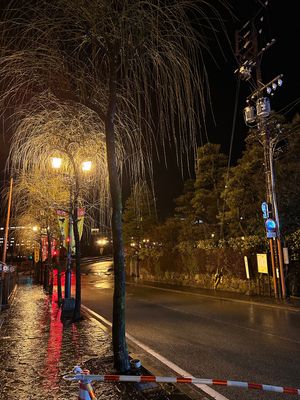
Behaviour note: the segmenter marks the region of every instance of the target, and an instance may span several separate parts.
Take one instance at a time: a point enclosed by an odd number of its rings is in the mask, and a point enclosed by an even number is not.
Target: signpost
[[[265,220],[265,226],[268,240],[269,239],[276,238],[277,234],[277,228],[276,223],[273,219],[269,218]]]
[[[268,219],[269,217],[269,213],[270,215],[268,204],[267,202],[263,202],[261,206],[261,208],[263,212],[263,217],[264,219]]]

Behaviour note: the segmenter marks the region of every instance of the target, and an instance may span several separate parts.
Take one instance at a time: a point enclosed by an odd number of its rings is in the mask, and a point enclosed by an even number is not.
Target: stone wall
[[[197,287],[207,289],[214,289],[250,295],[260,294],[261,295],[268,295],[273,294],[272,282],[270,276],[257,273],[256,262],[256,256],[248,253],[248,257],[250,273],[250,280],[247,279],[245,270],[244,259],[244,255],[237,251],[228,248],[224,249],[214,249],[206,250],[200,249],[195,249],[192,254],[188,255],[175,250],[170,254],[161,253],[159,257],[154,257],[150,254],[142,257],[128,257],[127,262],[127,274],[130,276],[136,276],[145,281],[159,282],[167,284]]]

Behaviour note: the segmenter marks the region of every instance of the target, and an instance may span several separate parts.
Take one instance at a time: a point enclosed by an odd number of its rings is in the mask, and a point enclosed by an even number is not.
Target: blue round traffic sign
[[[269,218],[265,221],[265,226],[267,230],[272,231],[274,231],[276,228],[276,223],[273,219]]]

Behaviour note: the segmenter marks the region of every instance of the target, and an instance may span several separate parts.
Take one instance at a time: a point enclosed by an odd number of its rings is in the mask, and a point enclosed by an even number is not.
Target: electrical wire
[[[238,101],[240,93],[240,78],[238,78],[237,81],[236,91],[235,102],[233,117],[232,128],[231,132],[230,145],[228,159],[226,175],[225,180],[225,185],[224,189],[226,189],[227,188],[227,184],[229,179],[229,170],[231,165],[232,153],[233,143],[234,139],[234,135],[236,128],[237,117]],[[220,227],[220,239],[224,240],[224,221],[225,207],[226,197],[227,191],[225,190],[224,194],[223,203],[222,213]]]

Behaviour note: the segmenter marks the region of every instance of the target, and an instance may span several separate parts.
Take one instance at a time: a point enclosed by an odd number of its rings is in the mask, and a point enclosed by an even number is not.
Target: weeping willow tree
[[[124,241],[127,246],[134,242],[141,243],[144,237],[148,237],[152,229],[157,223],[157,219],[155,205],[155,199],[152,198],[152,194],[147,184],[147,183],[141,181],[135,184],[132,188],[131,193],[125,204],[123,215],[123,227]]]
[[[27,242],[32,254],[33,249],[37,247],[40,249],[40,272],[42,272],[42,235],[47,238],[48,257],[45,266],[44,277],[43,281],[45,290],[49,290],[52,294],[53,286],[53,279],[49,281],[50,274],[53,277],[52,252],[52,245],[53,239],[59,240],[59,232],[57,220],[56,211],[51,201],[53,197],[53,184],[50,179],[45,176],[38,173],[38,170],[30,173],[19,175],[15,180],[14,186],[13,207],[13,223],[21,229],[16,229],[15,240],[18,246]],[[59,299],[61,302],[61,285],[59,289],[60,296]],[[59,196],[55,196],[57,202]],[[20,250],[24,250],[19,247]]]
[[[34,227],[37,226],[37,220],[36,215],[32,214],[30,209],[27,213],[23,213],[13,220],[16,224],[16,229],[14,233],[14,252],[19,255],[27,255],[25,256],[31,255],[35,247],[40,245],[38,236],[34,230]]]
[[[57,209],[62,209],[72,214],[75,244],[76,276],[76,288],[74,320],[80,320],[81,291],[80,268],[80,237],[78,225],[78,208],[84,208],[87,216],[93,217],[93,208],[96,206],[110,214],[110,205],[108,191],[108,178],[104,134],[98,131],[100,125],[91,112],[83,107],[74,106],[69,103],[60,103],[52,96],[40,96],[38,103],[31,104],[18,124],[12,139],[10,154],[8,161],[12,175],[19,176],[19,190],[23,195],[16,194],[17,201],[16,208],[18,215],[29,206],[36,208],[36,212],[46,209],[50,211],[45,214],[54,216]],[[62,159],[62,169],[58,171],[51,170],[51,161],[53,157]],[[91,161],[92,167],[87,176],[81,169],[82,162],[87,161]],[[118,158],[123,155],[118,153]]]
[[[33,3],[12,2],[8,7],[2,26],[2,56],[0,60],[0,75],[6,91],[1,100],[8,105],[28,100],[36,91],[42,91],[50,87],[57,97],[72,100],[84,105],[95,112],[104,125],[112,209],[112,225],[115,275],[113,317],[113,346],[115,367],[122,372],[129,370],[129,362],[125,339],[125,271],[122,232],[122,202],[120,169],[116,161],[116,143],[120,144],[127,155],[123,165],[132,179],[144,175],[152,180],[152,151],[165,155],[166,145],[175,144],[178,164],[184,165],[184,155],[196,150],[196,132],[205,129],[206,104],[210,104],[208,85],[208,76],[203,59],[209,54],[209,42],[216,43],[217,29],[223,30],[223,25],[216,8],[203,0],[176,0],[128,1],[92,0],[88,2],[81,0],[57,0],[50,2],[41,0]],[[225,2],[221,1],[215,3],[224,6]]]
[[[58,185],[53,185],[51,177],[36,171],[30,171],[24,172],[15,176],[14,185],[14,191],[12,209],[12,220],[14,225],[18,227],[15,233],[15,244],[21,252],[24,252],[24,242],[28,247],[28,251],[32,252],[34,248],[40,247],[40,258],[42,261],[42,235],[47,236],[48,258],[45,268],[43,281],[45,290],[52,292],[53,286],[53,279],[49,280],[50,274],[53,278],[52,253],[52,240],[59,237],[59,232],[55,208],[54,201],[59,202],[63,199],[64,193],[59,191]],[[40,272],[42,272],[42,265],[40,265]]]

